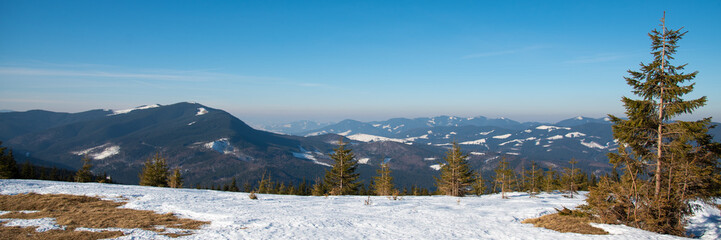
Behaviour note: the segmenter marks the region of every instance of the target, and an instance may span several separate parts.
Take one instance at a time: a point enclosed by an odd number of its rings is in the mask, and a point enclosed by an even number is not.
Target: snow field
[[[325,197],[258,194],[259,200],[250,200],[247,193],[222,192],[209,190],[177,189],[93,183],[73,183],[30,180],[0,180],[0,194],[14,194],[32,192],[44,194],[67,194],[97,196],[115,200],[126,198],[130,202],[123,207],[132,209],[151,210],[161,213],[173,212],[182,217],[211,222],[193,235],[180,237],[184,239],[555,239],[683,239],[678,237],[657,234],[622,226],[598,224],[612,235],[586,235],[570,233],[561,233],[520,223],[524,219],[555,212],[554,208],[573,207],[583,203],[583,198],[568,199],[558,194],[542,194],[537,198],[530,198],[524,193],[510,193],[510,199],[501,199],[499,194],[459,198],[444,196],[407,196],[400,200],[390,200],[385,197],[371,196],[371,205],[364,205],[367,196],[333,196]],[[703,238],[712,239],[718,237],[718,223],[714,224],[713,219],[718,220],[721,213],[715,208],[704,209],[703,216],[692,219],[693,227],[698,227],[698,233],[706,234]],[[149,231],[129,230],[130,235],[122,238],[143,239],[166,238]]]

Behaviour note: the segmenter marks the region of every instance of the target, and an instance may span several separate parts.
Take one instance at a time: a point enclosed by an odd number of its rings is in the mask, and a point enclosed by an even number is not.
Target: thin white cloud
[[[165,74],[140,73],[124,72],[111,72],[87,70],[60,70],[52,69],[30,68],[4,67],[0,67],[0,75],[27,76],[39,76],[62,77],[86,77],[109,78],[131,78],[142,79],[165,80],[191,80],[188,76],[181,75]]]
[[[216,72],[217,69],[191,70],[150,70],[146,69],[134,70],[118,70],[118,67],[94,65],[71,64],[62,69],[43,67],[32,67],[0,66],[0,78],[5,77],[16,76],[39,77],[43,79],[49,79],[61,77],[90,78],[95,80],[112,79],[127,79],[139,84],[156,87],[163,86],[162,82],[170,81],[175,82],[204,83],[208,85],[234,83],[240,83],[262,85],[280,85],[321,88],[322,87],[331,87],[325,84],[309,82],[299,82],[277,77],[268,77],[248,76]],[[62,66],[60,63],[55,66]]]
[[[62,101],[55,99],[47,99],[27,98],[0,98],[0,102],[5,103],[31,103],[38,104],[36,103],[45,104],[52,104],[69,103],[71,102],[66,101]]]
[[[468,55],[462,57],[462,59],[466,59],[479,58],[495,56],[508,55],[521,53],[535,50],[547,48],[548,47],[542,46],[528,46],[528,47],[498,51],[487,52]]]
[[[614,61],[620,59],[621,59],[627,56],[626,54],[599,54],[597,55],[580,57],[572,60],[566,61],[563,63],[570,64],[583,64],[594,63],[607,62]]]

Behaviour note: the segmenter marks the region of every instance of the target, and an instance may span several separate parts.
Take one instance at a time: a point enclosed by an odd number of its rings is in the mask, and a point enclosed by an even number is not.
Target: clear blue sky
[[[721,1],[321,1],[2,1],[0,7],[0,109],[22,110],[37,109],[72,112],[94,109],[122,109],[147,104],[191,101],[226,110],[243,120],[258,123],[267,121],[284,122],[298,120],[336,121],[348,118],[360,120],[383,120],[393,117],[414,117],[444,115],[506,117],[520,121],[555,121],[580,115],[594,117],[623,113],[620,97],[632,95],[623,78],[628,69],[638,70],[638,63],[650,61],[648,32],[657,27],[664,10],[670,28],[685,27],[689,32],[681,42],[675,63],[689,63],[687,70],[701,72],[696,79],[696,89],[690,97],[707,96],[710,102],[696,116],[711,116],[721,122]]]

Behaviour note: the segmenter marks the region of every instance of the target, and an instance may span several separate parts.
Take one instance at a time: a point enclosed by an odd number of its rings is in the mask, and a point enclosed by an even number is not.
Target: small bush
[[[253,192],[252,191],[249,195],[249,198],[253,200],[257,200],[258,199],[255,193]]]

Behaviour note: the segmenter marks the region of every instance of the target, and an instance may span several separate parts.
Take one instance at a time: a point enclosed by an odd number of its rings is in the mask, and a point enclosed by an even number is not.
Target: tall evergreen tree
[[[19,174],[18,167],[13,155],[12,150],[7,149],[6,147],[2,147],[2,141],[0,141],[0,179],[8,179],[17,178]],[[4,151],[8,150],[7,153]]]
[[[567,195],[571,198],[573,198],[574,194],[577,194],[579,174],[579,170],[575,166],[578,162],[577,160],[573,159],[569,161],[570,167],[571,168],[564,168],[564,172],[562,177],[562,181],[565,186],[565,192],[569,194]]]
[[[555,190],[558,189],[557,185],[556,172],[552,169],[550,169],[546,171],[545,170],[542,182],[542,187],[544,192],[550,193]]]
[[[476,172],[475,180],[472,185],[474,194],[478,196],[485,194],[486,190],[487,190],[486,183],[482,175],[482,173],[480,169]]]
[[[312,187],[311,194],[311,195],[316,196],[323,196],[325,193],[325,188],[324,184],[320,178],[316,178],[316,180]]]
[[[339,145],[330,156],[335,162],[330,170],[326,171],[324,183],[329,190],[331,195],[348,195],[357,193],[360,182],[358,182],[359,174],[355,172],[358,165],[357,161],[351,149],[346,149],[342,137],[339,141]]]
[[[509,164],[507,160],[503,157],[495,170],[496,175],[494,181],[496,182],[496,186],[500,188],[502,198],[507,198],[505,193],[511,191],[513,176],[514,175],[513,170],[509,168]]]
[[[21,177],[25,179],[34,179],[36,178],[35,173],[35,167],[31,164],[29,160],[26,160],[22,165],[20,173]]]
[[[91,159],[86,156],[85,155],[82,159],[83,163],[82,167],[78,170],[75,176],[75,181],[78,182],[88,182],[92,181],[92,174],[90,170],[92,168],[92,164],[90,164]]]
[[[527,176],[526,182],[528,186],[527,191],[529,192],[529,196],[533,197],[539,193],[540,193],[541,189],[541,184],[543,180],[543,171],[535,162],[531,162],[531,169],[527,172],[526,176]]]
[[[445,161],[440,170],[440,178],[435,178],[437,187],[443,194],[451,196],[464,196],[473,182],[476,180],[473,172],[469,167],[467,161],[468,155],[464,155],[457,143],[454,142],[451,149],[447,153],[444,159]]]
[[[594,211],[604,219],[610,222],[620,222],[633,226],[656,232],[680,235],[685,235],[684,225],[687,217],[691,212],[690,201],[694,199],[709,199],[711,190],[716,183],[713,177],[719,170],[719,144],[712,141],[708,134],[711,118],[694,121],[680,121],[673,118],[682,114],[689,114],[706,103],[706,97],[684,101],[683,96],[693,91],[694,84],[683,85],[695,78],[698,72],[684,73],[685,64],[675,66],[670,63],[676,51],[678,41],[687,33],[666,28],[664,15],[660,30],[654,29],[649,35],[652,41],[652,50],[653,60],[647,64],[642,63],[640,71],[629,70],[630,77],[625,78],[626,82],[641,99],[622,98],[626,113],[626,120],[609,114],[613,122],[613,135],[619,142],[618,153],[609,154],[610,162],[623,171],[618,182],[602,178],[597,187],[593,188],[587,200]]]
[[[274,188],[272,180],[269,174],[266,178],[266,173],[264,172],[261,178],[258,183],[257,193],[272,193]]]
[[[147,186],[168,187],[168,179],[169,169],[166,163],[165,158],[160,155],[160,153],[156,153],[154,157],[147,159],[140,175],[140,185]]]
[[[391,175],[391,171],[388,164],[384,163],[385,164],[381,164],[381,168],[376,171],[378,175],[374,177],[373,182],[373,188],[378,196],[388,196],[392,195],[395,190],[393,184],[393,179]]]
[[[169,178],[168,183],[169,187],[174,188],[182,188],[183,184],[183,178],[181,175],[180,168],[175,168]]]

